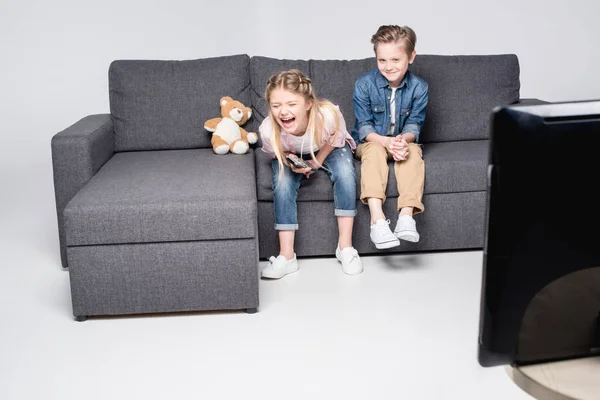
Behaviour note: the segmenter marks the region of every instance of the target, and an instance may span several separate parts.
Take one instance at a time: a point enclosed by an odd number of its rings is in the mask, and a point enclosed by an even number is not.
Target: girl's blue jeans
[[[353,161],[353,154],[348,142],[345,147],[334,149],[323,162],[323,166],[333,184],[335,216],[348,216],[352,217],[356,215],[356,176]],[[306,175],[293,172],[289,167],[285,166],[281,180],[279,174],[279,165],[276,159],[272,161],[275,219],[275,230],[298,230],[298,224],[296,203],[301,182],[306,179]],[[311,155],[304,155],[303,159],[310,159]]]

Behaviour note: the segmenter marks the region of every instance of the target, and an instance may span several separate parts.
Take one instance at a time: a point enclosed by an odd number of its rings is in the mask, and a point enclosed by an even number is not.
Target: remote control
[[[304,160],[294,156],[288,155],[285,157],[292,162],[297,168],[309,168],[313,170],[317,170],[313,166],[309,164]]]

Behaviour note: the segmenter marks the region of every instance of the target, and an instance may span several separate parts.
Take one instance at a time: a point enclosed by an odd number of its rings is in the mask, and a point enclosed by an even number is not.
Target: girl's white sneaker
[[[363,267],[362,262],[358,254],[357,250],[352,247],[347,247],[342,250],[338,247],[336,250],[336,255],[337,259],[341,262],[343,272],[349,275],[355,275],[359,274],[363,272]]]
[[[274,279],[279,279],[286,275],[298,271],[298,265],[296,255],[294,252],[294,257],[288,261],[284,256],[280,255],[277,257],[271,256],[269,260],[271,262],[262,270],[261,275],[263,278]]]

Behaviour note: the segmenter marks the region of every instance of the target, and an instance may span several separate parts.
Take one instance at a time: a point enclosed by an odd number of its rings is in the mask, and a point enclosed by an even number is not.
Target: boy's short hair
[[[412,54],[416,45],[416,34],[413,29],[407,26],[389,25],[383,25],[378,28],[376,33],[372,36],[371,40],[375,54],[377,50],[377,46],[381,43],[389,43],[401,41],[408,55]]]

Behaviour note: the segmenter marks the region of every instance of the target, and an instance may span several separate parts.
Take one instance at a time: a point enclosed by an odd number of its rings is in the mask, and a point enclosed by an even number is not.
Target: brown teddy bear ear
[[[234,100],[231,97],[227,96],[220,98],[220,104],[222,108],[224,106],[229,102]]]
[[[252,111],[251,108],[246,108],[247,114],[247,118],[250,119],[252,115]]]

